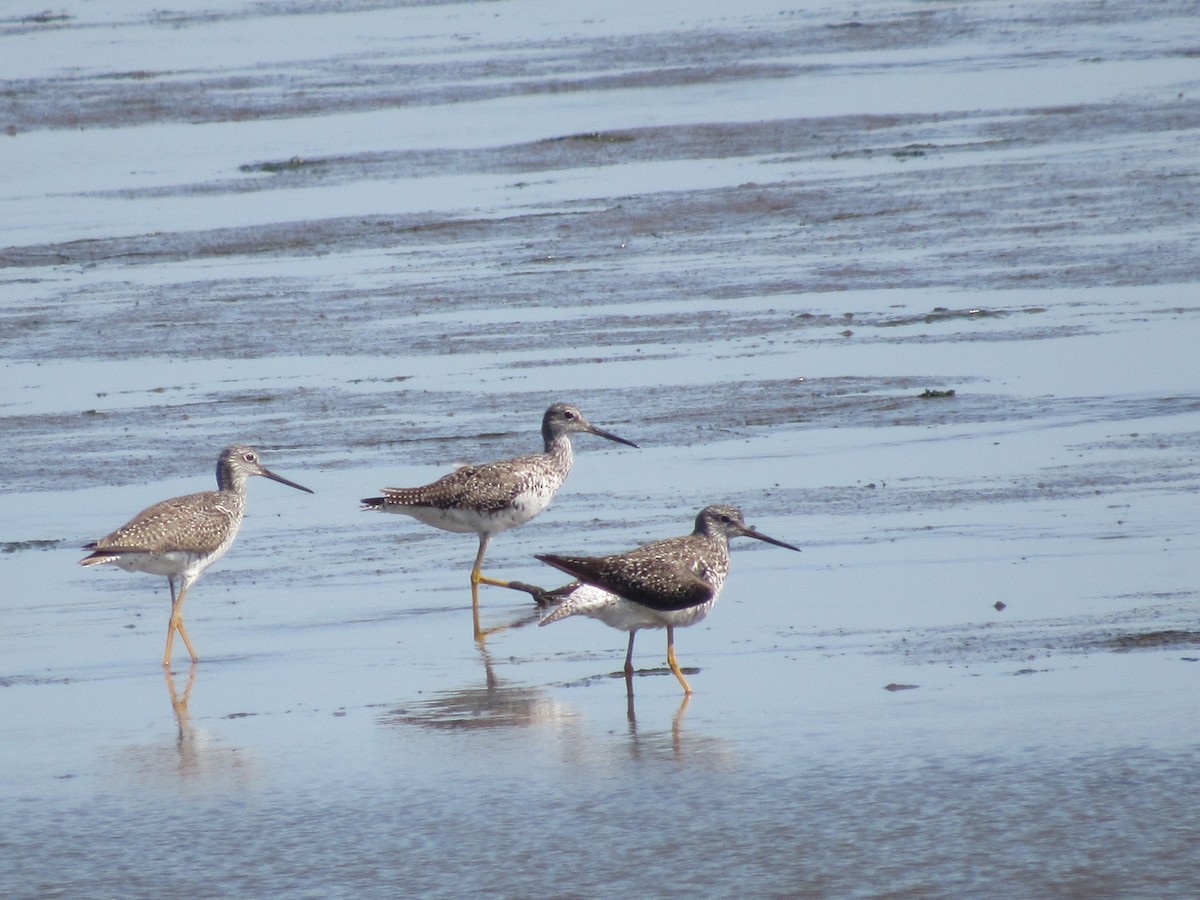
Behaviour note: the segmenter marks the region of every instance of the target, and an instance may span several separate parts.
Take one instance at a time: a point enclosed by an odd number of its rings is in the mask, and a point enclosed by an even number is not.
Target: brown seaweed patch
[[[0,542],[0,553],[13,553],[28,550],[42,550],[51,549],[65,542],[61,539],[45,540],[35,540],[28,540],[8,541]]]
[[[292,171],[315,165],[321,164],[322,161],[311,161],[299,156],[294,156],[286,160],[244,164],[239,167],[239,171],[247,173],[265,173],[272,174],[287,171]]]
[[[1170,629],[1137,633],[1122,634],[1109,639],[1108,643],[1113,650],[1123,652],[1144,649],[1159,649],[1173,647],[1200,647],[1200,631],[1194,631]]]

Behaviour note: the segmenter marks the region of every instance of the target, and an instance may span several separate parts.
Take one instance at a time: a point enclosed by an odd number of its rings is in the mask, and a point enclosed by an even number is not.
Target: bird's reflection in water
[[[437,730],[503,729],[518,726],[548,725],[558,728],[555,745],[565,752],[565,761],[572,765],[609,764],[615,751],[637,762],[658,759],[716,768],[728,768],[735,764],[735,756],[728,741],[688,732],[683,725],[691,697],[685,694],[672,716],[670,729],[656,729],[638,721],[633,685],[638,676],[672,675],[670,668],[638,671],[627,677],[623,671],[612,676],[624,681],[626,689],[626,735],[607,724],[601,737],[585,726],[585,717],[576,706],[556,699],[551,690],[523,683],[508,683],[498,676],[485,641],[475,643],[484,667],[483,684],[434,694],[430,699],[399,706],[381,716],[380,723],[396,726],[414,725]],[[622,715],[617,694],[601,703],[602,719],[607,722]],[[610,676],[595,676],[573,686],[585,691],[591,685],[611,684]],[[523,627],[539,619],[536,610],[515,620],[505,628]],[[593,707],[591,718],[595,717],[595,698],[589,697]]]
[[[242,788],[258,779],[260,772],[257,760],[245,749],[223,745],[206,729],[195,726],[191,721],[189,709],[192,693],[197,681],[197,665],[191,664],[181,688],[175,674],[164,668],[164,677],[177,731],[171,740],[148,745],[127,747],[119,753],[122,765],[141,780],[171,782],[186,787],[202,787],[206,790],[217,788]]]
[[[195,663],[189,667],[186,685],[181,698],[178,691],[175,676],[169,669],[164,669],[164,676],[170,700],[179,732],[180,742],[184,742],[184,736],[191,731],[188,715],[188,704],[196,681],[197,667]]]
[[[733,743],[727,740],[691,733],[684,726],[685,715],[693,695],[685,694],[673,715],[669,729],[648,730],[644,727],[639,728],[632,678],[626,676],[626,712],[629,756],[635,760],[664,759],[712,768],[731,768],[736,762]],[[671,670],[663,670],[669,675]]]
[[[555,699],[542,688],[523,684],[507,684],[496,675],[491,656],[484,643],[478,642],[477,647],[484,664],[484,681],[483,685],[436,693],[432,699],[394,709],[383,716],[381,722],[392,725],[416,725],[439,729],[486,729],[545,724],[560,724],[577,719],[577,714],[570,705]]]
[[[690,701],[690,695],[685,695],[673,716],[668,740],[668,732],[650,732],[644,736],[639,733],[637,721],[634,696],[631,682],[627,682],[627,720],[631,755],[639,756],[643,749],[643,743],[648,741],[652,752],[669,747],[673,755],[677,756],[684,750],[685,744],[683,724],[684,716]]]
[[[538,609],[529,610],[523,613],[508,623],[486,627],[482,626],[478,596],[473,596],[472,610],[473,632],[475,640],[481,647],[488,637],[492,635],[525,627],[538,622],[540,613]]]

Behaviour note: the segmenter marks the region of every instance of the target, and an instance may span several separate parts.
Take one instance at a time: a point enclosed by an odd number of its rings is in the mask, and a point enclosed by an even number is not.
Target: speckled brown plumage
[[[728,541],[697,532],[692,535],[661,540],[624,553],[600,557],[567,556],[548,554],[536,557],[585,582],[601,587],[626,599],[658,611],[682,610],[708,602],[720,591],[729,569]]]
[[[462,510],[482,519],[493,515],[499,523],[507,514],[516,521],[506,527],[521,524],[544,509],[565,480],[572,466],[573,456],[569,439],[548,447],[545,453],[526,455],[495,462],[464,466],[427,485],[409,488],[383,488],[382,497],[363,499],[367,508],[381,508],[385,511],[399,511],[430,524],[417,510],[428,509],[442,512]],[[479,529],[465,526],[460,530],[473,532]],[[441,524],[434,526],[447,530],[457,530]],[[521,514],[531,510],[527,518]]]
[[[85,547],[96,552],[81,561],[85,566],[106,562],[112,557],[127,553],[159,554],[183,550],[205,556],[216,553],[236,529],[244,514],[246,495],[233,492],[210,492],[192,494],[166,500],[147,508],[117,530]]]

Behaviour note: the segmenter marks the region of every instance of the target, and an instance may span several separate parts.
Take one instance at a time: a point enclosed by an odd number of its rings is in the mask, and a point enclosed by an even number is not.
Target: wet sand
[[[362,3],[56,10],[0,19],[0,76],[5,82],[0,259],[1,310],[0,677],[0,882],[11,897],[500,895],[1187,896],[1199,891],[1196,688],[1200,415],[1196,133],[1200,118],[1196,4],[770,4],[662,10],[624,3],[587,11],[540,3]],[[423,484],[455,465],[536,450],[541,412],[564,399],[641,450],[578,437],[576,468],[550,511],[492,542],[490,572],[551,587],[562,581],[535,552],[607,552],[686,531],[706,503],[737,502],[751,523],[805,552],[735,541],[732,573],[713,615],[676,638],[695,696],[683,703],[659,632],[640,635],[631,698],[620,675],[625,635],[577,618],[541,629],[524,594],[484,588],[483,624],[507,629],[474,643],[467,576],[476,541],[356,508],[382,486]],[[235,439],[262,447],[268,466],[318,492],[310,497],[256,479],[239,543],[194,588],[187,623],[203,661],[160,671],[168,598],[161,578],[79,568],[79,549],[157,499],[211,487],[216,453]]]

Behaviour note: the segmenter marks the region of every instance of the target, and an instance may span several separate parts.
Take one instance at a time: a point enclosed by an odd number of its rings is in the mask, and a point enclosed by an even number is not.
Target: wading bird
[[[124,570],[143,572],[168,577],[172,606],[163,661],[164,668],[170,666],[174,636],[177,630],[194,662],[199,659],[184,627],[182,609],[189,589],[205,570],[228,551],[238,534],[245,511],[248,478],[262,476],[308,493],[313,491],[272,472],[260,463],[258,451],[242,445],[232,445],[221,451],[216,468],[218,489],[164,500],[144,510],[124,525],[97,541],[84,545],[92,553],[79,562],[85,566],[113,564]],[[176,594],[176,578],[180,586]]]
[[[562,602],[539,622],[543,626],[570,616],[585,615],[630,634],[624,670],[627,680],[633,675],[632,656],[636,632],[644,628],[665,628],[667,633],[667,662],[688,695],[693,691],[677,662],[674,650],[674,628],[689,626],[703,619],[715,604],[730,568],[729,538],[742,535],[799,552],[799,548],[767,536],[746,525],[741,510],[731,505],[710,505],[698,513],[692,534],[652,542],[625,553],[596,557],[569,556],[554,554],[540,554],[536,558],[565,572],[583,583],[533,595],[542,602],[563,597]]]
[[[634,447],[639,445],[592,425],[578,408],[566,403],[554,403],[545,412],[542,423],[544,451],[488,463],[464,466],[427,485],[410,488],[384,488],[381,496],[362,499],[363,509],[404,514],[443,531],[478,534],[478,550],[470,575],[473,600],[477,611],[479,583],[506,587],[509,583],[482,574],[482,564],[491,538],[495,534],[524,524],[547,508],[572,468],[573,452],[570,436],[577,433],[587,433]],[[476,622],[476,638],[482,634]]]

